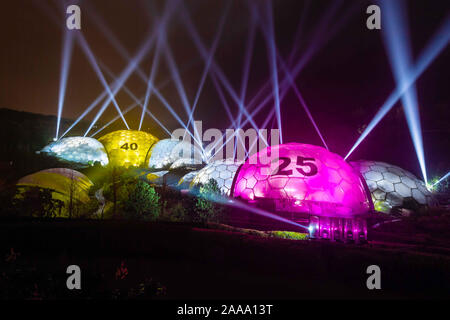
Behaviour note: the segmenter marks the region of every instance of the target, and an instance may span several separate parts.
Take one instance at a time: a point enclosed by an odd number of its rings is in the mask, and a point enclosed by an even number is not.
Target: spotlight
[[[73,32],[66,29],[64,34],[63,47],[61,61],[62,66],[61,67],[59,90],[58,105],[57,122],[55,138],[58,139],[59,135],[60,125],[63,108],[64,101],[68,76],[70,67],[71,59],[73,48]]]

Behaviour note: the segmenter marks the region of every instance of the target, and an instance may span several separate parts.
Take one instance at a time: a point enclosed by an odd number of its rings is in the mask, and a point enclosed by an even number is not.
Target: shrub
[[[309,239],[309,235],[305,233],[294,232],[290,231],[270,231],[269,234],[274,237],[278,238],[296,240],[305,240]]]
[[[195,206],[195,216],[194,220],[202,222],[217,222],[220,218],[222,214],[222,209],[220,205],[218,205],[215,199],[222,196],[220,189],[216,181],[211,179],[205,184],[199,186],[197,200]]]
[[[160,201],[160,197],[153,187],[142,181],[138,180],[137,182],[130,181],[118,189],[118,198],[124,213],[126,217],[150,220],[155,220],[159,215],[161,210]]]

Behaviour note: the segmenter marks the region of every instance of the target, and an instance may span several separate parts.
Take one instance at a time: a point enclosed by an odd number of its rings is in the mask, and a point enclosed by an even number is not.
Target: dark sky
[[[367,124],[395,86],[380,31],[370,31],[365,27],[366,7],[376,1],[290,0],[272,1],[276,44],[282,56],[286,59],[297,44],[299,50],[294,54],[293,61],[299,61],[312,47],[317,49],[295,81],[332,150],[344,156],[359,135],[358,129]],[[0,66],[0,107],[54,115],[57,111],[64,18],[63,1],[38,0],[15,0],[2,2]],[[121,0],[85,0],[79,2],[82,12],[82,30],[97,59],[119,74],[127,64],[99,27],[98,22],[102,20],[128,52],[133,56],[146,38],[155,18],[159,18],[167,5],[167,1]],[[417,87],[427,160],[435,174],[442,174],[450,165],[449,121],[450,117],[449,66],[449,51],[448,46],[418,80]],[[189,102],[193,102],[204,64],[182,20],[182,10],[187,11],[207,48],[211,46],[220,20],[229,2],[222,0],[189,0],[177,5],[168,23],[168,43],[173,52]],[[387,161],[401,165],[417,173],[418,165],[401,107],[398,103],[355,153],[353,157]],[[264,1],[231,1],[230,8],[214,59],[239,94],[252,5],[256,5],[258,14],[264,13]],[[63,113],[63,117],[75,119],[104,89],[79,46],[75,45],[72,58]],[[448,1],[418,1],[407,1],[413,56],[417,57],[450,11]],[[292,90],[281,103],[284,140],[316,144],[320,142]],[[229,122],[212,80],[208,77],[198,103],[195,116],[206,127],[229,128]],[[247,91],[247,102],[269,79],[270,72],[265,40],[261,28],[257,26]],[[157,98],[152,96],[149,105],[150,110],[171,130],[180,127]],[[185,122],[187,118],[175,86],[172,82],[160,91]],[[143,98],[147,85],[133,73],[126,83],[136,96]],[[163,57],[156,78],[156,85],[171,77],[166,61]],[[122,90],[115,98],[123,110],[134,101]],[[154,51],[150,50],[140,65],[143,72],[149,74]],[[138,109],[126,116],[132,128],[137,129],[140,113]],[[162,135],[156,124],[147,117],[143,128]],[[269,103],[255,120],[259,124],[263,122],[273,104]],[[336,10],[322,29],[318,28],[321,18],[336,7]],[[111,105],[101,119],[105,123],[117,114]],[[239,110],[228,94],[226,98],[234,115]],[[295,37],[299,21],[303,21],[299,37]],[[122,128],[123,124],[118,120],[115,127]]]

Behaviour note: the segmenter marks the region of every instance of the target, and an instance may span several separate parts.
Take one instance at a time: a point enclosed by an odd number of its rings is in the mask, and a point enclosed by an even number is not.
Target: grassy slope
[[[50,222],[0,223],[0,236],[1,252],[5,254],[10,246],[20,251],[24,261],[33,261],[39,269],[58,276],[63,287],[64,269],[70,263],[79,264],[87,278],[85,285],[87,291],[93,281],[102,281],[106,287],[115,287],[114,272],[121,260],[125,260],[130,272],[129,277],[121,285],[133,286],[146,277],[151,277],[163,283],[167,288],[167,298],[359,298],[379,298],[447,297],[450,287],[450,256],[407,248],[359,246],[325,242],[276,239],[217,229],[206,229],[201,226],[163,223],[150,223],[119,221],[48,221]],[[367,276],[365,270],[371,264],[380,265],[382,272],[382,290],[377,292],[367,290],[365,284]]]

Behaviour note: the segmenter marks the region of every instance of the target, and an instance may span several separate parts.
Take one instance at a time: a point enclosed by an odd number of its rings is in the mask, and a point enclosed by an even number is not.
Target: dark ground
[[[333,243],[322,241],[301,241],[266,238],[240,233],[183,224],[118,221],[23,221],[4,221],[0,223],[0,251],[3,256],[0,264],[3,299],[17,298],[21,299],[96,298],[218,299],[260,298],[299,299],[330,298],[334,299],[433,298],[450,298],[450,234],[443,232],[450,224],[448,216],[437,217],[429,217],[427,221],[410,220],[381,227],[371,234],[371,243],[364,245]],[[74,292],[66,289],[66,267],[71,264],[80,265],[82,272],[82,291]],[[366,268],[373,263],[381,267],[381,290],[367,290],[366,285]],[[129,271],[124,280],[117,280],[114,275],[122,260]],[[20,254],[14,262],[5,261],[12,246]],[[137,295],[135,289],[142,283],[147,283],[147,295]]]

